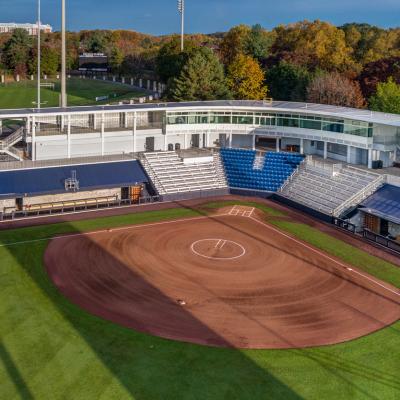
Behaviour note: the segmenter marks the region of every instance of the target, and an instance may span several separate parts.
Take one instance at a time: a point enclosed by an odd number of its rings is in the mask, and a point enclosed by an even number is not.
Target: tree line
[[[83,52],[101,52],[108,55],[112,73],[133,76],[148,73],[167,84],[166,99],[179,101],[186,100],[209,100],[225,98],[240,99],[260,99],[271,97],[276,100],[303,101],[378,110],[388,112],[400,113],[400,29],[383,29],[366,24],[348,24],[338,27],[326,22],[318,21],[304,21],[267,30],[260,25],[251,26],[243,25],[236,26],[225,33],[185,35],[185,52],[180,51],[180,41],[178,36],[153,36],[131,31],[107,31],[103,30],[72,32],[67,33],[67,54],[68,70],[78,69],[78,55]],[[0,34],[0,70],[22,76],[36,73],[36,39],[28,36],[24,30],[17,30],[12,34]],[[44,74],[53,75],[59,70],[60,32],[42,35],[42,70]]]

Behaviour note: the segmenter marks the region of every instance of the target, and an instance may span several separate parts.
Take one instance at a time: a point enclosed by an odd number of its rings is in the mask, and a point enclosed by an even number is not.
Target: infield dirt
[[[351,340],[380,329],[400,319],[400,292],[393,287],[357,271],[264,223],[256,211],[243,207],[231,207],[211,216],[168,222],[163,222],[99,232],[59,237],[51,241],[45,254],[45,264],[50,277],[62,293],[73,302],[95,315],[133,329],[166,338],[214,346],[245,348],[297,348],[332,344]]]

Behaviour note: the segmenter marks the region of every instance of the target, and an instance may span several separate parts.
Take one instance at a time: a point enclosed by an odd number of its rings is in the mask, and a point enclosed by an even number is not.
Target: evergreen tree
[[[174,79],[171,85],[169,93],[171,98],[176,101],[214,100],[219,99],[224,99],[230,96],[227,87],[222,64],[209,48],[203,47],[197,49],[191,54],[183,67],[179,77]]]
[[[267,81],[271,97],[276,100],[295,101],[306,101],[307,88],[311,79],[311,73],[306,68],[283,61],[278,64],[273,66],[267,73]]]
[[[16,73],[24,75],[27,70],[27,66],[29,59],[30,47],[32,43],[31,39],[28,34],[26,30],[22,29],[16,29],[13,33],[9,40],[5,43],[3,55],[3,62],[8,68]]]

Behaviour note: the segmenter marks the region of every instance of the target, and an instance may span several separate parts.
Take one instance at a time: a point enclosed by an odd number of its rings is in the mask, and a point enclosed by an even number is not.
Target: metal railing
[[[99,156],[91,156],[68,158],[64,159],[44,160],[35,161],[29,160],[18,161],[4,162],[0,162],[0,170],[30,169],[34,168],[55,167],[71,165],[85,164],[106,162],[121,161],[138,160],[140,153],[122,153],[118,154]]]
[[[362,234],[364,238],[373,242],[389,249],[396,252],[396,253],[400,254],[400,242],[398,242],[380,235],[373,232],[367,229],[364,229]]]
[[[365,198],[372,194],[381,186],[386,182],[386,175],[379,175],[377,179],[376,179],[370,183],[339,206],[333,211],[333,216],[338,217],[347,209],[362,202]]]
[[[278,193],[282,193],[285,188],[292,182],[296,175],[297,176],[302,168],[303,170],[307,162],[307,158],[304,158],[299,165],[293,172],[289,177],[284,183],[279,190]]]
[[[166,193],[166,190],[159,179],[158,179],[157,175],[152,166],[147,158],[145,153],[144,153],[139,156],[140,161],[148,174],[154,186],[158,193],[158,194],[165,193]]]
[[[11,146],[15,144],[24,138],[25,127],[21,127],[4,139],[0,141],[0,150],[6,150]]]

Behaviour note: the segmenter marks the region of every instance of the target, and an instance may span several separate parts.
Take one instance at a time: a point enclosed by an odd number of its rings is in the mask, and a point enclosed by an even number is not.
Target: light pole
[[[37,52],[37,108],[40,109],[41,105],[41,0],[38,0],[38,19],[37,26],[38,24],[37,30],[38,28],[37,37],[38,42],[37,47],[38,45]]]
[[[181,50],[183,53],[184,49],[184,27],[185,9],[185,0],[178,0],[178,10],[181,15]]]
[[[61,39],[62,43],[61,54],[61,104],[60,104],[62,108],[67,108],[66,81],[66,39],[65,16],[65,0],[62,0],[61,19]]]

